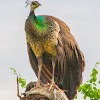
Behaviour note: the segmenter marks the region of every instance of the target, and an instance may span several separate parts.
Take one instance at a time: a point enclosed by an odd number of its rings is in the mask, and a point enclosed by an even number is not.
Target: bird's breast
[[[54,56],[58,55],[57,54],[56,46],[58,43],[57,37],[59,37],[55,34],[53,34],[49,35],[46,39],[45,37],[45,42],[44,40],[43,45],[44,51],[48,52],[48,53],[53,55]]]
[[[27,34],[26,35],[26,39],[27,41],[30,45],[36,57],[37,57],[41,56],[44,52],[48,52],[50,54],[54,56],[58,55],[57,54],[56,46],[54,46],[58,44],[56,43],[58,43],[56,35],[45,37],[47,38],[37,39]]]

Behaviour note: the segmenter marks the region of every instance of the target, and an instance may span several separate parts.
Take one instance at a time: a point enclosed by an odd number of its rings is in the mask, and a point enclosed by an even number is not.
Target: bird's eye
[[[33,1],[32,4],[32,5],[36,5]]]

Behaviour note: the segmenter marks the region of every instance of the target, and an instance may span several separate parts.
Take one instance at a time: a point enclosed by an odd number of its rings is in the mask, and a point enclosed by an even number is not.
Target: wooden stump
[[[43,85],[42,83],[41,87],[34,87],[36,84],[36,82],[31,82],[27,85],[25,93],[23,93],[21,94],[25,96],[24,97],[20,97],[20,100],[68,100],[67,96],[66,95],[63,90],[56,88],[58,86],[54,87],[52,87],[49,91],[50,84],[45,84]]]

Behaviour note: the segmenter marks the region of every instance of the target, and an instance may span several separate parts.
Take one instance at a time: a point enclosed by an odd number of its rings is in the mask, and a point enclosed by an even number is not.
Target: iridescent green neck
[[[41,28],[43,26],[45,25],[45,18],[42,16],[35,16],[35,14],[33,10],[30,12],[31,19],[32,18],[38,26],[39,24]]]
[[[42,37],[46,35],[46,25],[47,27],[46,22],[46,18],[45,20],[44,16],[35,16],[34,11],[31,11],[30,14],[29,19],[31,19],[32,30],[35,31],[32,33],[36,36],[41,36]]]

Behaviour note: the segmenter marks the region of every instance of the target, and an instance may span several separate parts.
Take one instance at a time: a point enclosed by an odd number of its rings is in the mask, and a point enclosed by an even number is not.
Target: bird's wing
[[[59,73],[60,73],[61,76],[58,82],[57,82],[59,86],[63,87],[64,90],[68,90],[67,91],[66,93],[69,99],[70,100],[75,97],[76,92],[77,94],[77,89],[79,88],[80,84],[82,81],[82,72],[84,71],[85,63],[83,54],[80,50],[76,41],[70,32],[70,30],[68,26],[63,22],[60,20],[56,18],[51,16],[59,25],[60,26],[60,30],[58,38],[59,41],[58,44],[59,45],[57,49],[58,49],[59,52],[59,47],[61,47],[63,51],[63,64],[60,65],[61,68]],[[61,64],[61,61],[60,62]]]

